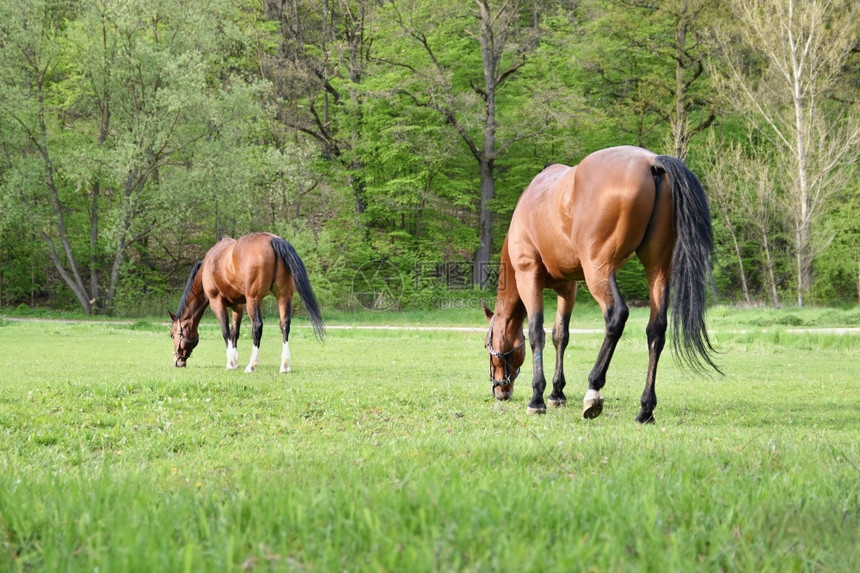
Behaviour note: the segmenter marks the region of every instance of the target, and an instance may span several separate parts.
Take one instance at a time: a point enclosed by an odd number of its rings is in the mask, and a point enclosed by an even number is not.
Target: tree
[[[0,60],[5,63],[0,70],[0,80],[4,97],[0,99],[0,110],[23,136],[23,144],[18,149],[23,158],[38,158],[27,162],[34,168],[39,163],[38,181],[28,178],[22,172],[20,183],[24,189],[39,185],[44,191],[42,197],[47,200],[54,218],[52,234],[43,226],[39,232],[49,250],[50,257],[63,279],[67,283],[86,312],[91,312],[92,306],[70,238],[61,198],[62,191],[50,137],[52,128],[49,107],[52,102],[51,85],[61,66],[62,54],[58,38],[71,11],[67,5],[37,1],[32,3],[4,4],[0,7]],[[69,268],[64,265],[57,250],[53,234],[60,243]],[[28,203],[32,200],[23,190],[19,198]]]
[[[272,48],[260,50],[258,55],[260,72],[273,86],[272,96],[281,122],[290,129],[309,137],[317,144],[326,160],[339,162],[350,175],[356,215],[361,214],[366,207],[362,177],[362,164],[358,156],[351,152],[356,143],[355,136],[360,130],[363,103],[360,86],[365,76],[373,42],[367,31],[367,22],[373,11],[374,3],[369,0],[266,0],[265,5],[266,17],[277,25],[277,33],[267,35]]]
[[[633,143],[646,147],[661,145],[668,139],[667,152],[685,161],[693,137],[710,127],[717,115],[705,63],[708,50],[707,27],[723,3],[719,0],[668,0],[656,3],[650,0],[598,0],[587,4],[592,16],[588,25],[588,39],[577,48],[582,57],[588,94],[597,106],[604,106],[618,128],[634,137]]]
[[[460,150],[457,140],[449,136],[448,127],[435,120],[428,109],[404,105],[384,82],[374,82],[370,89],[363,122],[364,132],[360,134],[356,151],[362,159],[366,189],[367,210],[365,214],[367,225],[380,234],[379,246],[412,251],[426,260],[439,261],[450,260],[464,253],[473,251],[473,233],[469,233],[470,216],[462,217],[445,215],[451,213],[469,212],[472,197],[468,165],[457,157]]]
[[[746,260],[757,261],[764,276],[763,287],[774,306],[780,306],[776,268],[775,235],[779,235],[787,222],[785,205],[781,203],[775,186],[778,178],[774,177],[776,163],[771,153],[757,143],[754,134],[750,133],[744,141],[726,141],[712,136],[708,138],[705,148],[708,157],[706,182],[712,206],[730,237],[734,253],[738,263],[738,275],[740,279],[744,301],[748,304],[752,303]],[[750,257],[745,244],[755,249]]]
[[[718,146],[712,142],[710,146],[714,151],[708,155],[714,159],[706,181],[711,206],[722,222],[724,227],[730,238],[738,266],[738,272],[744,301],[748,304],[752,303],[742,247],[741,229],[742,225],[737,222],[739,212],[748,203],[744,193],[748,188],[738,182],[735,176],[739,161],[739,155],[735,149],[735,153],[725,154],[722,149],[713,149]]]
[[[419,1],[392,2],[389,6],[392,18],[400,27],[405,44],[398,44],[387,52],[401,51],[378,59],[394,68],[408,70],[412,81],[400,91],[414,105],[433,110],[455,131],[477,164],[479,185],[478,212],[478,246],[474,255],[474,284],[480,287],[487,285],[494,233],[493,212],[496,193],[497,161],[514,145],[542,134],[550,127],[553,107],[566,98],[560,97],[555,104],[549,103],[557,93],[552,78],[545,78],[540,90],[528,89],[534,97],[526,109],[532,110],[529,120],[504,125],[502,106],[503,91],[515,91],[517,79],[529,64],[529,56],[535,53],[548,30],[542,23],[536,3],[523,0],[494,4],[487,0],[474,0],[469,9],[463,5],[440,5]],[[470,18],[475,24],[466,23]]]
[[[760,125],[772,145],[779,149],[783,175],[793,214],[794,253],[796,272],[796,302],[803,305],[812,285],[812,267],[821,238],[815,235],[818,224],[832,207],[834,197],[842,190],[850,174],[847,168],[856,164],[860,140],[857,101],[846,103],[831,99],[847,60],[856,46],[860,13],[857,3],[838,0],[739,0],[732,5],[737,26],[724,25],[718,35],[722,51],[728,56],[713,71],[721,77],[721,86],[736,109],[746,113],[752,123]]]
[[[155,210],[154,191],[170,168],[188,162],[194,146],[230,121],[235,111],[219,104],[219,98],[229,102],[232,89],[211,88],[207,74],[213,71],[205,55],[225,14],[200,2],[113,2],[109,0],[90,0],[80,3],[42,2],[3,4],[0,27],[2,56],[0,87],[7,96],[0,103],[0,113],[11,119],[26,138],[15,151],[22,158],[38,157],[42,176],[26,185],[28,196],[18,198],[32,203],[31,222],[43,240],[52,263],[85,312],[111,310],[129,247],[165,224],[164,212]]]

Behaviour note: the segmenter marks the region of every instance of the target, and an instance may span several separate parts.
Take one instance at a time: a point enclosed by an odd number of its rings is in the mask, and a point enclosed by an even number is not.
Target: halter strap
[[[196,344],[199,340],[199,334],[198,336],[193,338],[189,338],[180,333],[179,336],[180,342],[185,342],[190,344],[194,343]]]
[[[184,358],[186,361],[190,356],[199,341],[199,336],[192,338],[187,337],[183,334],[181,325],[180,325],[177,333],[180,343],[185,343],[186,345],[192,347],[188,350],[188,354]],[[173,356],[180,356],[178,350],[173,352]]]
[[[509,356],[516,351],[523,347],[525,343],[525,337],[518,345],[507,351],[503,352],[497,351],[492,348],[493,338],[493,331],[495,315],[491,318],[489,331],[485,347],[488,351],[491,357],[500,358],[503,362],[506,376],[502,379],[493,379],[493,373],[492,360],[490,360],[490,366],[489,377],[492,384],[491,392],[495,397],[495,390],[498,386],[513,384],[520,372],[520,367],[511,375],[510,368]]]

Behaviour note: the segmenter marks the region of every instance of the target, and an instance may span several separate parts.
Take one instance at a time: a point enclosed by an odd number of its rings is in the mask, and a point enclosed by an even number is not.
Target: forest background
[[[703,182],[710,198],[716,238],[715,277],[722,302],[771,305],[856,304],[860,298],[860,186],[856,166],[860,147],[858,5],[852,1],[795,0],[3,0],[0,13],[0,305],[126,315],[159,314],[175,303],[191,266],[219,237],[263,230],[283,235],[302,254],[320,303],[331,308],[430,308],[475,300],[492,292],[494,265],[519,193],[542,168],[553,163],[575,164],[593,150],[628,143],[683,158]],[[642,270],[634,261],[618,279],[631,303],[648,298]]]

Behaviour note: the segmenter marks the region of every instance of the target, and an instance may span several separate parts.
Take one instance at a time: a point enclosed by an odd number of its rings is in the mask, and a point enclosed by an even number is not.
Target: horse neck
[[[202,284],[202,272],[198,272],[194,279],[186,300],[186,307],[180,318],[181,322],[191,322],[188,326],[189,332],[196,333],[199,323],[204,312],[209,305],[208,299],[205,295]]]
[[[502,249],[499,271],[499,278],[495,311],[494,336],[501,337],[512,346],[522,327],[526,314],[526,310],[517,288],[515,272],[509,257],[506,239]]]

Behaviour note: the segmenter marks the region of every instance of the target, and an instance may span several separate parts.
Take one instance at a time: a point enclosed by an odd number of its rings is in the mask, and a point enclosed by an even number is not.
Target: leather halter
[[[183,360],[190,358],[191,354],[199,341],[199,334],[197,337],[191,338],[186,337],[182,332],[182,328],[180,324],[177,334],[179,338],[179,344],[185,343],[186,347],[190,347],[186,356],[181,356],[178,350],[174,351],[173,355]]]
[[[525,337],[520,343],[510,350],[503,352],[496,351],[492,348],[493,340],[493,328],[495,316],[493,316],[490,321],[489,331],[485,347],[488,351],[491,357],[500,358],[503,362],[506,376],[502,379],[493,379],[493,369],[492,358],[490,358],[489,377],[492,384],[491,392],[495,398],[495,389],[500,386],[513,384],[519,374],[521,369],[517,368],[515,372],[511,373],[509,357],[514,352],[523,347],[525,343]]]

